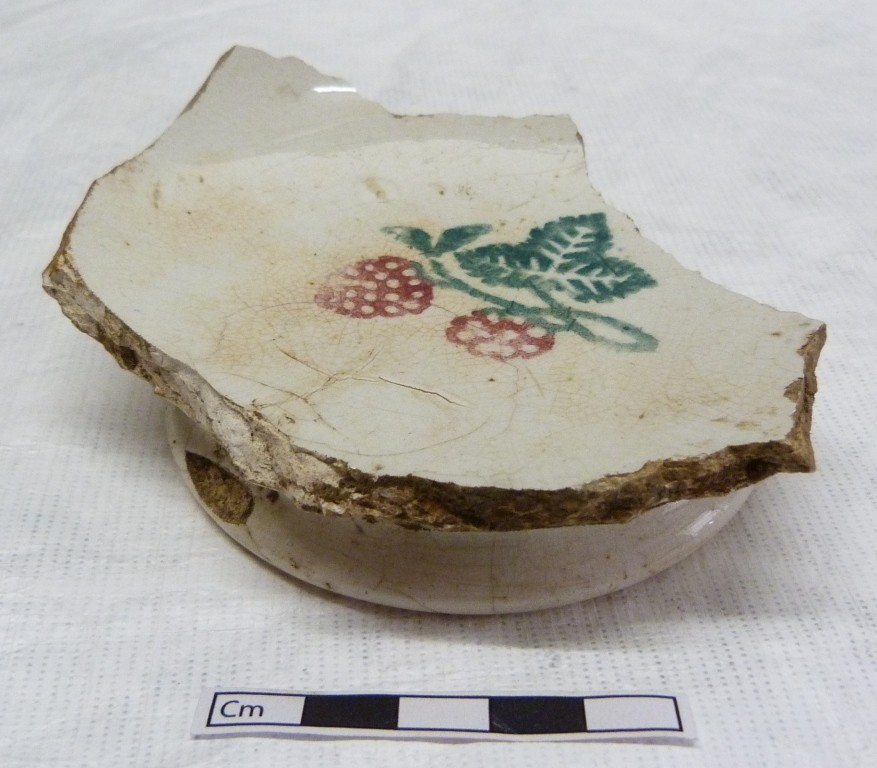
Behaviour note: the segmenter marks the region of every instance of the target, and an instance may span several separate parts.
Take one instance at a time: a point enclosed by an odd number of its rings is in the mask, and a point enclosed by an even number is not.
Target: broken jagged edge
[[[121,365],[151,382],[155,390],[211,432],[244,482],[281,490],[306,510],[447,530],[515,530],[624,520],[666,502],[728,493],[779,472],[812,471],[814,463],[809,437],[817,358],[825,337],[824,325],[794,313],[781,312],[720,288],[677,264],[591,188],[576,128],[564,117],[396,116],[301,62],[237,47],[225,55],[186,110],[155,144],[93,184],[44,274],[44,286],[78,328],[99,340]]]

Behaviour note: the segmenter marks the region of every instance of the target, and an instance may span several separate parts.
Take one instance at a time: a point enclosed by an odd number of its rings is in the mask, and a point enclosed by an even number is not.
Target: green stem
[[[523,304],[496,296],[480,289],[474,287],[462,280],[451,275],[444,266],[435,257],[429,257],[429,264],[436,278],[430,277],[431,282],[438,287],[445,287],[464,292],[472,297],[480,299],[492,304],[505,313],[521,316],[538,324],[545,325],[539,321],[544,315],[544,309]]]
[[[630,324],[612,317],[584,310],[577,310],[560,303],[549,292],[534,284],[528,284],[529,289],[548,306],[551,313],[556,318],[564,321],[569,330],[590,341],[598,341],[609,345],[615,348],[636,351],[652,351],[658,347],[657,339],[639,328]],[[632,338],[633,342],[620,342],[594,333],[579,322],[582,318],[604,324],[613,328]]]
[[[431,281],[437,286],[455,289],[490,303],[505,313],[521,316],[550,332],[569,331],[589,341],[603,343],[620,350],[639,351],[651,351],[657,348],[657,339],[641,329],[612,317],[584,310],[576,310],[556,301],[549,292],[533,284],[527,285],[531,292],[545,304],[544,308],[527,305],[499,297],[477,288],[450,274],[436,255],[427,254],[429,264],[435,276]],[[581,323],[582,319],[605,324],[633,339],[629,342],[620,342],[594,332]],[[550,322],[549,318],[558,321],[557,324]]]

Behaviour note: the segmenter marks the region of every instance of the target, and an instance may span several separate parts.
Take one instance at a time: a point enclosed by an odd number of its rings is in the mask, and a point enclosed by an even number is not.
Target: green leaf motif
[[[643,268],[628,260],[606,255],[612,244],[612,237],[604,213],[596,213],[562,217],[530,230],[527,239],[516,244],[500,243],[462,250],[466,246],[492,229],[488,224],[474,224],[452,227],[441,232],[434,243],[427,231],[416,227],[402,226],[383,227],[382,231],[427,257],[421,262],[412,262],[420,277],[436,288],[460,291],[485,302],[491,311],[501,316],[519,317],[551,334],[570,331],[588,342],[601,343],[619,350],[649,352],[658,348],[658,340],[644,330],[612,316],[600,314],[577,305],[608,302],[657,284]],[[515,290],[512,299],[507,293],[491,291],[493,286]],[[459,269],[449,268],[455,262]]]
[[[466,225],[445,230],[441,235],[432,253],[439,254],[458,250],[492,229],[490,225]]]
[[[391,226],[382,228],[382,231],[393,236],[402,243],[429,256],[437,256],[463,247],[492,229],[491,225],[477,224],[460,226],[444,230],[439,237],[437,243],[433,246],[431,238],[427,232],[418,228],[402,226]]]
[[[656,284],[655,280],[644,270],[630,261],[605,255],[612,244],[612,238],[603,212],[563,217],[531,230],[527,239],[523,243],[488,245],[454,254],[463,271],[487,285],[529,289],[538,294],[565,293],[577,302],[608,302]]]
[[[432,241],[430,235],[425,231],[419,228],[403,226],[389,226],[382,228],[382,231],[393,236],[402,243],[410,247],[423,253],[429,253],[432,249]]]
[[[462,269],[471,276],[490,286],[505,286],[513,288],[533,288],[547,290],[552,290],[558,287],[559,283],[550,272],[552,263],[537,253],[523,248],[519,245],[503,244],[494,244],[466,251],[456,252],[455,256]]]

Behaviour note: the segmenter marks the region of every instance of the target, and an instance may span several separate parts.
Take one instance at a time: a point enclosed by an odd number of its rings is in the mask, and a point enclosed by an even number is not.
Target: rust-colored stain
[[[241,525],[245,523],[252,511],[254,502],[252,495],[245,485],[232,474],[211,460],[198,454],[187,451],[185,456],[188,473],[200,498],[221,521],[235,525]]]

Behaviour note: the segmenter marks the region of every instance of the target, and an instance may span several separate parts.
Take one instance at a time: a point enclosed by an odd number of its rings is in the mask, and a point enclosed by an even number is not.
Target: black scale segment
[[[490,731],[495,733],[518,734],[541,734],[586,732],[586,726],[583,699],[579,697],[529,697],[490,697],[489,702]]]
[[[399,706],[399,697],[394,695],[376,695],[322,695],[306,697],[301,720],[301,726],[346,728],[387,729],[397,729]]]

